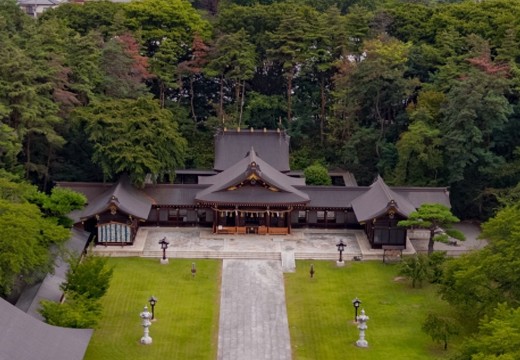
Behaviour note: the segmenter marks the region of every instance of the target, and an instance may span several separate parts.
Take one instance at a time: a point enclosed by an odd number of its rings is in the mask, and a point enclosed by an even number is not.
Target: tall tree
[[[218,37],[210,53],[210,60],[207,67],[207,71],[208,75],[219,77],[220,84],[219,105],[217,115],[221,120],[224,110],[224,80],[231,80],[235,89],[236,116],[239,127],[241,125],[244,104],[245,92],[245,83],[252,78],[256,69],[256,54],[254,45],[249,42],[247,33],[242,29],[234,34],[224,34]]]
[[[293,115],[292,111],[293,81],[297,77],[304,62],[314,54],[314,40],[316,37],[315,29],[318,18],[318,13],[313,9],[306,6],[295,8],[289,14],[285,14],[276,30],[269,34],[270,47],[267,51],[269,59],[281,65],[286,81],[287,113],[287,120],[291,123]]]
[[[421,121],[417,121],[409,126],[408,131],[404,132],[396,145],[399,155],[399,160],[395,168],[395,183],[403,185],[411,185],[422,186],[435,185],[438,177],[438,172],[442,167],[441,132],[440,130],[432,127]]]
[[[144,83],[150,76],[148,69],[148,59],[140,55],[138,45],[135,39],[129,34],[125,34],[111,39],[104,46],[101,58],[101,67],[104,71],[104,75],[103,90],[105,95],[114,98],[138,98],[146,93],[146,87]]]
[[[505,126],[512,109],[505,95],[508,91],[508,84],[507,77],[508,68],[493,64],[489,59],[489,54],[483,54],[479,57],[467,59],[475,66],[465,76],[460,78],[453,86],[447,95],[447,103],[442,110],[442,127],[445,133],[443,145],[445,149],[445,160],[448,184],[464,179],[464,169],[473,163],[481,162],[481,166],[492,165],[496,159],[496,155],[491,151],[494,144],[494,134]]]
[[[179,133],[177,124],[172,113],[168,110],[162,109],[157,101],[146,97],[135,99],[108,100],[96,102],[78,112],[77,116],[85,121],[87,134],[94,147],[93,161],[100,165],[104,175],[108,178],[113,178],[123,173],[128,173],[133,183],[139,186],[143,186],[147,175],[151,175],[153,180],[160,179],[168,175],[173,179],[176,169],[183,165],[186,148],[186,141]]]
[[[191,53],[189,59],[180,63],[179,64],[177,70],[181,83],[183,77],[188,77],[189,85],[189,91],[191,114],[195,122],[197,122],[197,117],[195,107],[195,95],[194,86],[195,78],[203,72],[203,67],[208,63],[208,54],[209,48],[198,34],[195,34],[191,48]]]

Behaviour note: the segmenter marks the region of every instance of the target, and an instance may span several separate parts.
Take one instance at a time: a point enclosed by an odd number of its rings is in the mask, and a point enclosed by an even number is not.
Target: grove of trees
[[[491,219],[483,228],[489,247],[446,263],[442,257],[412,258],[404,273],[439,284],[442,296],[475,332],[463,345],[458,359],[520,359],[519,338],[520,265],[519,261],[520,191],[520,2],[513,0],[216,0],[143,0],[121,3],[102,1],[63,4],[34,19],[23,13],[14,0],[0,0],[0,238],[0,295],[7,296],[20,281],[29,282],[52,267],[52,250],[68,238],[66,213],[83,205],[84,201],[71,193],[47,192],[58,180],[103,181],[127,172],[136,185],[142,185],[148,173],[156,180],[171,179],[178,168],[211,168],[213,136],[217,127],[285,128],[291,136],[291,168],[307,170],[314,183],[323,183],[323,166],[349,169],[363,186],[380,174],[390,185],[449,186],[455,218],[441,216],[449,224],[461,219]],[[82,326],[96,321],[96,305],[72,290],[66,307],[48,308]],[[433,339],[447,345],[449,338],[472,330],[455,327],[447,317],[433,314],[423,326]],[[429,221],[433,236],[438,219],[425,219],[418,211],[416,221]],[[497,206],[504,206],[494,218]]]
[[[454,0],[330,0],[317,2],[309,0],[228,0],[222,1],[144,0],[121,3],[90,1],[83,4],[67,3],[48,11],[36,20],[25,15],[12,0],[0,0],[0,112],[0,163],[5,170],[19,174],[47,190],[55,180],[111,180],[126,171],[138,186],[149,173],[155,180],[172,179],[176,168],[211,168],[212,154],[211,140],[216,127],[285,128],[292,137],[292,167],[302,170],[316,163],[351,170],[361,184],[369,184],[379,173],[391,185],[450,186],[454,213],[460,218],[488,218],[497,204],[497,195],[516,185],[520,176],[518,140],[520,133],[519,116],[520,4],[513,0],[460,1]]]

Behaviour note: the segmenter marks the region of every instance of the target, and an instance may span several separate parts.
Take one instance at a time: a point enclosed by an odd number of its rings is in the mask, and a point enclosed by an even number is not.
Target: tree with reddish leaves
[[[124,35],[114,37],[107,42],[103,50],[101,61],[101,66],[105,73],[104,94],[111,97],[120,98],[136,98],[145,93],[146,89],[144,82],[152,76],[148,71],[148,59],[139,53],[139,45],[133,36],[129,34],[122,34]]]
[[[204,67],[208,62],[207,55],[208,57],[209,47],[204,42],[201,36],[195,33],[192,44],[191,53],[188,60],[181,62],[178,67],[179,80],[182,84],[183,78],[187,78],[189,82],[189,91],[191,114],[196,123],[197,119],[194,102],[194,83],[196,79],[202,72]]]

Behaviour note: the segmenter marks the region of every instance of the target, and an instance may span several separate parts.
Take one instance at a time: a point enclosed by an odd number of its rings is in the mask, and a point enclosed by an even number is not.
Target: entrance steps
[[[221,259],[244,259],[267,260],[281,260],[281,256],[280,252],[265,252],[243,251],[214,251],[210,250],[206,251],[191,251],[187,250],[185,251],[167,251],[165,255],[169,258],[176,258]],[[141,256],[145,257],[162,258],[162,251],[144,251]]]

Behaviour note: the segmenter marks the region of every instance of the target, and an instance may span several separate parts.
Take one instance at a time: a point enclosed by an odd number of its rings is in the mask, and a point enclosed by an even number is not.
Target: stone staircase
[[[178,258],[211,259],[245,259],[268,260],[281,260],[281,253],[273,251],[271,252],[239,251],[216,251],[212,250],[204,251],[193,251],[185,250],[187,251],[180,250],[182,251],[167,251],[165,255],[169,258]],[[140,257],[147,257],[158,258],[162,257],[162,251],[143,251]]]

